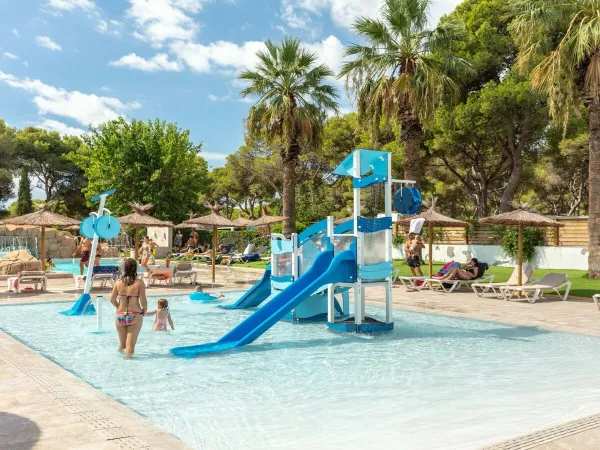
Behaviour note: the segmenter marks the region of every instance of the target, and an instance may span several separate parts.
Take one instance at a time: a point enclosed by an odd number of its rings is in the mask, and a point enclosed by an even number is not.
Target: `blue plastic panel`
[[[271,295],[271,265],[269,264],[265,270],[262,278],[235,303],[228,305],[216,305],[225,309],[244,309],[258,306]]]
[[[273,282],[289,282],[293,281],[293,276],[291,275],[283,275],[279,276],[272,276],[271,278]]]
[[[389,152],[385,152],[376,150],[357,149],[345,158],[333,172],[338,175],[349,176],[354,176],[354,153],[359,152],[361,170],[360,171],[361,176],[371,172],[379,176],[388,176],[387,172]]]
[[[360,266],[358,271],[360,279],[369,280],[379,280],[384,279],[392,275],[392,261],[385,261],[378,264],[370,265],[366,265]]]
[[[271,239],[271,253],[276,254],[291,253],[293,250],[293,245],[291,240],[285,240]]]
[[[383,230],[387,230],[392,228],[392,217],[385,217],[370,219],[359,216],[358,219],[358,231],[365,233],[371,233]]]
[[[92,197],[90,201],[94,202],[100,200],[101,197],[104,196],[108,196],[116,192],[116,189],[111,189],[107,191],[106,191],[96,195],[97,196]]]
[[[335,226],[334,230],[334,234],[339,234],[350,233],[354,231],[354,219],[353,221],[352,219]]]
[[[313,237],[326,234],[327,230],[327,219],[324,219],[310,226],[298,235],[298,246],[300,246]]]
[[[373,174],[366,177],[357,179],[358,178],[353,178],[353,188],[359,188],[357,189],[365,188],[373,184],[378,183],[383,183],[387,181],[387,176],[383,176],[375,174]]]

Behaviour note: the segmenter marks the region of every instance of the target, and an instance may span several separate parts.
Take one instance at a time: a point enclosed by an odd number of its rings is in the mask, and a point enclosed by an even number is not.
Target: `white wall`
[[[491,265],[512,266],[517,265],[515,261],[506,256],[501,246],[493,245],[467,245],[433,244],[433,260],[447,262],[452,260],[464,262],[473,257]],[[536,248],[533,264],[536,268],[551,269],[571,269],[588,270],[588,256],[587,247],[541,246]],[[398,247],[393,250],[394,258],[404,259],[402,248]],[[423,251],[423,258],[428,261],[428,248],[427,244]]]
[[[172,249],[173,235],[173,229],[164,227],[148,227],[147,232],[150,239],[157,243],[159,247],[157,249],[156,256],[161,258],[166,256]]]

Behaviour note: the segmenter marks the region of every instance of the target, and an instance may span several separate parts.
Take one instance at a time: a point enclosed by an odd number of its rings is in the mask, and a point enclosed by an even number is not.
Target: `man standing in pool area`
[[[174,239],[174,246],[177,252],[179,252],[181,249],[183,245],[183,235],[181,230],[179,230],[176,235]]]
[[[80,275],[84,275],[84,267],[88,267],[90,258],[92,245],[92,241],[87,238],[83,238],[73,254],[73,259],[80,251],[80,261],[79,265],[80,269]]]

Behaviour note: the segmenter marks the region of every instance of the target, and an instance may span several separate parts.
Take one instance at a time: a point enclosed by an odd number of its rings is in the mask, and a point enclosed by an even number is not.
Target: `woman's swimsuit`
[[[145,314],[142,312],[134,311],[130,312],[126,310],[125,312],[121,312],[117,311],[115,314],[116,319],[119,325],[127,326],[131,325],[137,316],[142,316]],[[126,297],[126,308],[128,308],[129,302],[132,297],[139,298],[139,296],[134,296],[122,294],[119,294],[119,297]]]
[[[141,248],[142,252],[142,256],[146,256],[150,255],[150,251],[149,244],[147,244],[143,243]]]

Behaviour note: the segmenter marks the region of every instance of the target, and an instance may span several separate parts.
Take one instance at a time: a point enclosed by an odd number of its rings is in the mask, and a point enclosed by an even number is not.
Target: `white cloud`
[[[23,65],[27,67],[29,66],[28,62],[27,61],[23,61]]]
[[[280,25],[273,25],[272,28],[279,31],[283,34],[287,35],[288,34],[286,28],[284,26]]]
[[[17,29],[15,28],[12,29],[13,34],[17,37],[20,37],[20,35]]]
[[[183,68],[183,64],[179,61],[169,61],[167,54],[163,53],[157,54],[150,59],[146,59],[135,54],[136,53],[131,53],[122,57],[118,60],[109,62],[109,65],[117,67],[127,67],[150,72],[162,70],[167,71],[181,71]]]
[[[228,155],[226,155],[221,153],[213,152],[201,151],[199,155],[203,157],[207,160],[213,160],[213,161],[217,160],[221,161],[225,161]]]
[[[215,69],[235,69],[250,68],[254,66],[257,61],[256,52],[265,48],[263,42],[257,41],[248,41],[241,45],[225,41],[219,41],[204,45],[191,42],[175,41],[170,47],[171,51],[179,57],[189,67],[196,72],[207,73],[215,71]]]
[[[200,26],[187,14],[195,14],[202,9],[202,0],[129,0],[131,5],[127,11],[127,16],[135,21],[138,29],[134,34],[135,37],[157,47],[162,46],[165,41],[176,39],[181,40],[190,40],[194,38]]]
[[[334,73],[338,73],[342,65],[345,48],[341,41],[335,35],[331,35],[320,42],[303,44],[304,47],[316,53],[319,58],[319,63],[327,65]]]
[[[71,127],[61,122],[54,120],[50,119],[46,119],[41,123],[36,126],[38,127],[53,132],[57,132],[62,135],[69,135],[80,136],[87,132],[81,128]]]
[[[19,57],[18,56],[13,54],[13,53],[8,52],[4,52],[3,55],[5,57],[11,59],[19,59]]]
[[[50,49],[50,50],[55,51],[61,51],[62,47],[53,41],[50,37],[46,36],[36,36],[36,42],[39,46]]]
[[[283,0],[281,5],[280,16],[286,23],[290,27],[294,29],[308,29],[311,19],[308,13],[300,11],[299,13],[295,6],[297,4],[292,0]]]
[[[230,100],[229,99],[232,97],[229,95],[222,96],[220,97],[213,94],[209,94],[208,97],[209,100],[214,102],[218,102]]]
[[[94,1],[90,0],[47,0],[47,6],[53,8],[66,11],[71,11],[75,9],[92,10],[96,7]]]
[[[85,126],[89,124],[94,125],[123,116],[129,111],[141,107],[140,103],[136,101],[128,103],[124,103],[116,97],[106,97],[82,93],[78,91],[69,91],[46,84],[38,79],[20,78],[0,71],[0,81],[14,88],[22,89],[33,95],[33,101],[36,105],[40,115],[51,114],[72,119]]]

